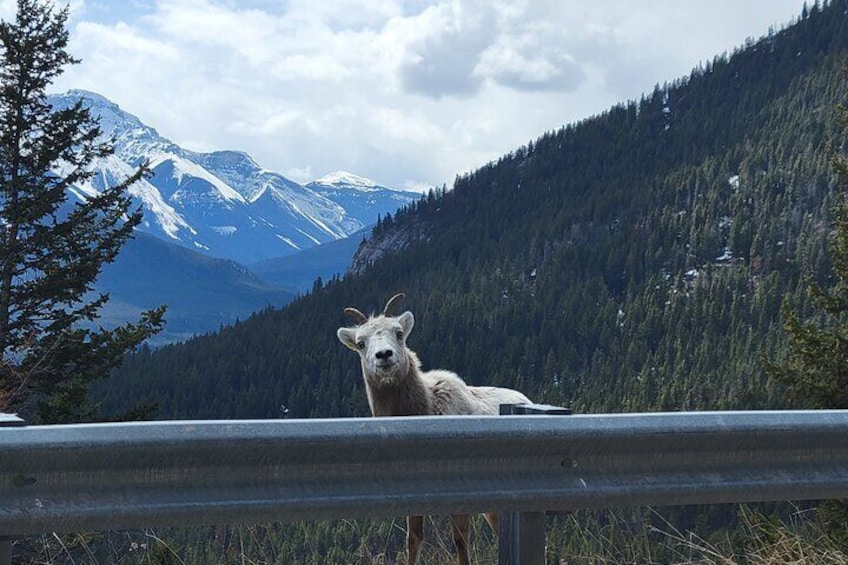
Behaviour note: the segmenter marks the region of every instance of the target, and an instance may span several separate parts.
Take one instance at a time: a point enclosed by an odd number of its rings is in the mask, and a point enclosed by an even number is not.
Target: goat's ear
[[[402,328],[405,337],[408,337],[410,334],[414,325],[414,317],[411,311],[406,311],[397,318]]]
[[[337,334],[338,338],[341,342],[345,346],[350,349],[358,352],[355,341],[356,339],[356,333],[354,329],[342,327],[337,330]]]

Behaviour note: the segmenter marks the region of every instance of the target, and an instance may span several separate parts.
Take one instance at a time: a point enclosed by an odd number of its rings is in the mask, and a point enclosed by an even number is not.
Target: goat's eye
[[[365,344],[364,340],[361,340],[361,339],[356,342],[356,346],[360,349],[364,349],[365,345]]]

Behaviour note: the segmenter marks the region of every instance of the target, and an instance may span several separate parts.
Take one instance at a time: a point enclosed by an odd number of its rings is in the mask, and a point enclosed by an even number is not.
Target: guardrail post
[[[0,565],[11,565],[12,562],[11,557],[11,546],[12,538],[0,536]]]
[[[11,550],[13,538],[0,533],[0,565],[12,565],[12,550]],[[15,414],[0,413],[0,427],[15,426],[21,426],[25,425],[25,422]]]
[[[540,512],[501,513],[499,529],[499,565],[545,565],[545,512]]]
[[[501,513],[499,517],[499,565],[544,565],[546,540],[545,525],[545,512],[526,512]],[[501,404],[500,409],[500,415],[571,415],[571,409],[556,406],[536,404]]]

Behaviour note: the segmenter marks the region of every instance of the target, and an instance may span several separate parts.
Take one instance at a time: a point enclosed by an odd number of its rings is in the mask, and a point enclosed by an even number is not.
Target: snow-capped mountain
[[[338,171],[308,183],[306,187],[343,207],[351,216],[364,225],[369,225],[375,222],[377,214],[384,216],[388,213],[392,213],[405,204],[421,196],[417,193],[402,191],[379,185],[371,180],[348,172]]]
[[[161,238],[215,257],[227,258],[246,263],[287,255],[323,243],[343,238],[375,222],[378,214],[386,214],[419,197],[417,193],[393,191],[351,174],[329,176],[336,182],[322,180],[303,186],[275,172],[263,169],[247,154],[235,151],[195,152],[181,148],[104,97],[87,91],[74,90],[63,94],[50,96],[48,101],[55,109],[66,107],[82,99],[99,119],[104,134],[115,140],[115,153],[98,164],[97,174],[88,182],[72,191],[77,198],[83,198],[127,177],[143,160],[149,163],[153,176],[133,185],[129,190],[143,208],[145,217],[141,229]]]
[[[388,187],[378,185],[372,180],[344,171],[337,171],[309,183],[309,186],[321,187],[330,190],[346,191],[352,189],[361,192],[376,192],[384,190],[394,190]]]

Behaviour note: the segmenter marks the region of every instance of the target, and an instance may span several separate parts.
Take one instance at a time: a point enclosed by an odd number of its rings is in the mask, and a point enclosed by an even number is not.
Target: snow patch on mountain
[[[159,230],[171,240],[179,240],[183,234],[195,235],[195,231],[177,211],[163,199],[158,189],[145,179],[141,179],[129,187],[128,192],[142,205],[143,209],[148,210],[153,213],[144,215],[143,225],[148,228]],[[135,173],[135,168],[124,162],[114,155],[110,155],[98,162],[93,176],[69,189],[72,195],[80,201],[85,201],[98,195],[107,188],[120,183]],[[65,165],[59,165],[56,172],[63,175],[70,172]]]
[[[224,200],[245,203],[245,199],[241,194],[219,178],[199,165],[187,159],[171,154],[161,154],[157,160],[150,163],[151,169],[155,169],[164,162],[169,161],[172,165],[172,175],[177,184],[181,184],[186,177],[201,179],[207,182],[216,188]]]
[[[236,233],[237,233],[238,229],[236,226],[209,226],[212,230],[222,235],[231,236]]]

